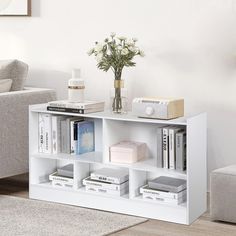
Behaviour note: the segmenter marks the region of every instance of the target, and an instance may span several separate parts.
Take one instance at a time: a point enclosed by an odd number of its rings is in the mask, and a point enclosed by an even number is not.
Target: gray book
[[[176,133],[176,170],[182,171],[186,170],[186,131],[184,131]]]
[[[172,193],[177,193],[185,189],[186,189],[186,180],[182,179],[174,178],[165,176],[161,176],[157,178],[148,182],[149,189],[150,188],[165,191],[174,192]]]
[[[57,170],[58,175],[60,176],[71,177],[73,178],[73,164],[68,164],[68,165],[61,167],[60,166]]]

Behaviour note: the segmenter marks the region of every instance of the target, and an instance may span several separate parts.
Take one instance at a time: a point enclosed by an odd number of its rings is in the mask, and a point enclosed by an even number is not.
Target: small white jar
[[[80,69],[73,69],[72,73],[72,77],[68,82],[68,98],[69,102],[84,102],[84,88],[85,90],[84,80],[80,78]]]

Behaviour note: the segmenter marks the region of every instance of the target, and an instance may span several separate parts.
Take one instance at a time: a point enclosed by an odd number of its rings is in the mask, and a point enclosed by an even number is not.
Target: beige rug
[[[32,200],[15,197],[0,195],[0,235],[7,236],[82,236],[94,236],[107,235],[111,233],[145,222],[146,219],[124,215],[77,207],[41,201]]]

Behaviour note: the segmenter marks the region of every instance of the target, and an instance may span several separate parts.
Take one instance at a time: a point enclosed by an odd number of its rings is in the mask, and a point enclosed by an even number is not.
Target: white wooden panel
[[[207,161],[206,157],[207,147],[207,133],[206,114],[201,114],[187,120],[187,191],[187,199],[188,213],[189,223],[191,223],[195,220],[206,211],[207,207]]]

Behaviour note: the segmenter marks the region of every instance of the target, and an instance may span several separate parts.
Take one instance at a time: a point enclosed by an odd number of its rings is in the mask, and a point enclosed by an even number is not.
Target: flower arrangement
[[[88,51],[88,56],[94,55],[98,63],[97,66],[100,69],[106,72],[111,69],[113,71],[115,79],[114,83],[115,91],[115,96],[113,100],[112,109],[113,107],[113,112],[118,113],[122,113],[122,107],[121,88],[123,88],[122,73],[124,67],[133,67],[137,64],[133,61],[134,57],[139,56],[144,57],[144,52],[139,49],[136,45],[138,40],[135,38],[117,37],[115,33],[111,33],[110,37],[106,38],[103,42],[96,42],[94,47]]]
[[[106,72],[110,69],[113,71],[116,80],[121,80],[122,72],[124,67],[132,67],[136,65],[136,63],[132,61],[135,56],[139,56],[143,57],[144,56],[144,52],[139,49],[136,45],[137,39],[135,38],[128,39],[125,37],[116,37],[116,33],[111,33],[110,38],[106,38],[103,42],[95,42],[95,47],[89,50],[88,54],[89,56],[94,55],[98,63],[97,66],[100,69]]]

